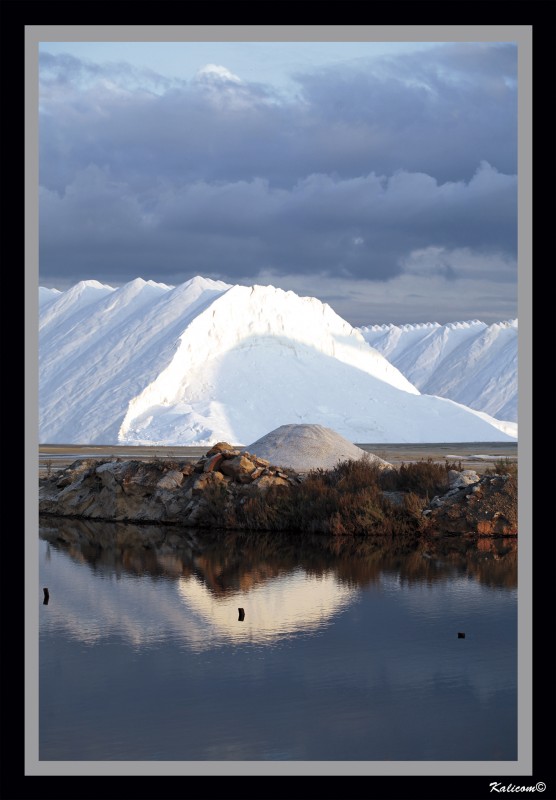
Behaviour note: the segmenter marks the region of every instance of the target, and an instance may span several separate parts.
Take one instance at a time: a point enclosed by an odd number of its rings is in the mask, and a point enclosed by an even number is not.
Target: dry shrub
[[[341,494],[338,499],[338,509],[342,522],[348,533],[357,534],[366,532],[370,533],[383,528],[386,516],[382,493],[375,485],[367,488]]]
[[[427,504],[424,499],[413,492],[408,492],[404,497],[404,510],[411,516],[417,518],[421,518],[423,510]]]
[[[281,519],[281,505],[276,491],[271,487],[265,494],[246,490],[240,493],[236,499],[234,510],[235,518],[240,527],[244,527],[250,530],[279,530],[284,528]]]
[[[312,473],[300,484],[294,487],[289,494],[287,507],[283,511],[283,517],[288,527],[313,532],[327,532],[329,527],[329,521],[334,515],[339,513],[339,492],[329,483],[330,475],[320,470]]]
[[[412,534],[421,529],[422,519],[420,512],[424,504],[415,495],[410,497],[402,507],[395,506],[384,496],[380,483],[382,470],[363,458],[359,461],[349,460],[338,464],[334,469],[326,471],[321,469],[312,471],[302,483],[292,487],[289,491],[266,495],[266,504],[274,502],[273,514],[269,520],[269,525],[308,532],[330,533],[337,535],[385,535]],[[251,507],[245,502],[244,510],[251,511]]]
[[[405,464],[403,462],[398,470],[390,470],[381,476],[381,485],[384,490],[411,492],[422,498],[428,498],[447,491],[449,487],[448,470],[448,464],[440,464],[429,458],[425,461]]]
[[[368,459],[363,458],[358,460],[348,460],[338,463],[335,468],[327,473],[327,479],[331,486],[341,489],[346,489],[351,492],[371,486],[379,486],[381,470],[378,466]]]
[[[495,460],[493,468],[489,468],[485,471],[485,475],[509,475],[517,479],[518,469],[517,461],[506,458]]]
[[[455,462],[448,462],[446,459],[444,467],[447,473],[451,470],[459,472],[463,471],[464,468],[460,459],[457,463]]]
[[[209,485],[204,489],[203,496],[204,503],[200,506],[198,524],[202,526],[213,527],[228,527],[232,521],[233,517],[233,509],[226,488],[221,485]]]
[[[403,470],[382,471],[369,460],[339,462],[332,470],[315,469],[300,483],[288,487],[272,486],[264,494],[247,485],[231,498],[223,486],[208,487],[203,494],[209,505],[202,510],[204,524],[261,531],[296,530],[308,533],[330,533],[336,535],[414,536],[426,529],[427,521],[421,514],[425,504],[424,493],[438,486],[442,476],[447,484],[447,473],[443,466],[427,463],[409,465]],[[382,494],[388,479],[399,492],[402,486],[418,486],[419,490],[408,489],[403,504],[394,504]]]

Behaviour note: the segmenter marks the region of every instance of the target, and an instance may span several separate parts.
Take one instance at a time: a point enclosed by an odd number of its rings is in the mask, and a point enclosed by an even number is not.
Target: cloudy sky
[[[197,275],[243,284],[270,284],[321,298],[352,324],[480,319],[489,322],[517,317],[517,47],[511,43],[478,43],[108,42],[42,43],[40,49],[40,285],[64,289],[83,279],[96,279],[115,286],[139,276],[175,285]]]

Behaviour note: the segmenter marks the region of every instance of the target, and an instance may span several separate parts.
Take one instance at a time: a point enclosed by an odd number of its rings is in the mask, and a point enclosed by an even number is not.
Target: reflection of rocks
[[[147,574],[154,576],[168,574],[183,576],[193,574],[190,566],[192,555],[192,540],[185,531],[177,531],[170,527],[161,527],[153,525],[143,526],[129,524],[55,518],[41,520],[40,537],[65,550],[76,560],[88,562],[95,568],[114,573]]]
[[[445,567],[451,566],[459,571],[463,562],[467,574],[486,585],[513,588],[517,585],[517,566],[518,546],[516,537],[478,537],[474,534],[465,536],[446,537],[429,539],[424,547],[423,553],[431,561],[440,560]]]
[[[88,562],[96,569],[116,573],[147,574],[174,578],[196,576],[216,598],[232,593],[247,592],[260,585],[299,569],[318,578],[333,572],[337,581],[359,587],[378,582],[385,575],[396,575],[402,583],[443,581],[462,571],[488,585],[516,586],[517,577],[517,540],[510,538],[477,539],[473,537],[430,538],[415,545],[382,538],[370,539],[290,534],[231,532],[217,534],[209,531],[198,532],[173,526],[139,525],[47,517],[41,519],[40,536],[56,547],[61,547],[75,559]]]
[[[217,525],[225,509],[242,498],[246,491],[264,493],[270,488],[287,488],[301,480],[293,470],[285,471],[246,451],[238,451],[225,442],[220,442],[195,464],[164,461],[99,461],[93,460],[77,461],[52,477],[40,480],[39,505],[41,513],[96,519],[120,521],[168,522],[177,521],[187,525],[202,526]]]
[[[483,536],[505,536],[517,534],[517,481],[513,476],[507,475],[479,476],[474,473],[476,480],[467,483],[464,476],[461,481],[451,483],[453,487],[443,496],[434,498],[425,511],[432,530],[452,534],[463,534],[474,533]]]

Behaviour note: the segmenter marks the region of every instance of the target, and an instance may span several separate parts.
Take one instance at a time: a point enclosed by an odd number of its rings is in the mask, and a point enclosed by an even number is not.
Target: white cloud
[[[212,64],[206,64],[197,71],[196,76],[197,79],[214,79],[234,82],[237,83],[241,83],[241,79],[225,67],[220,65]]]

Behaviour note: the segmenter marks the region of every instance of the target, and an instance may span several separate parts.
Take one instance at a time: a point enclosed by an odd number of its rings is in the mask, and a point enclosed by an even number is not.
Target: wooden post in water
[[[245,617],[245,612],[243,608],[238,608],[239,615],[238,617],[238,621],[243,621]]]
[[[48,604],[49,600],[49,591],[47,587],[43,588],[44,596],[43,604],[46,605]]]

